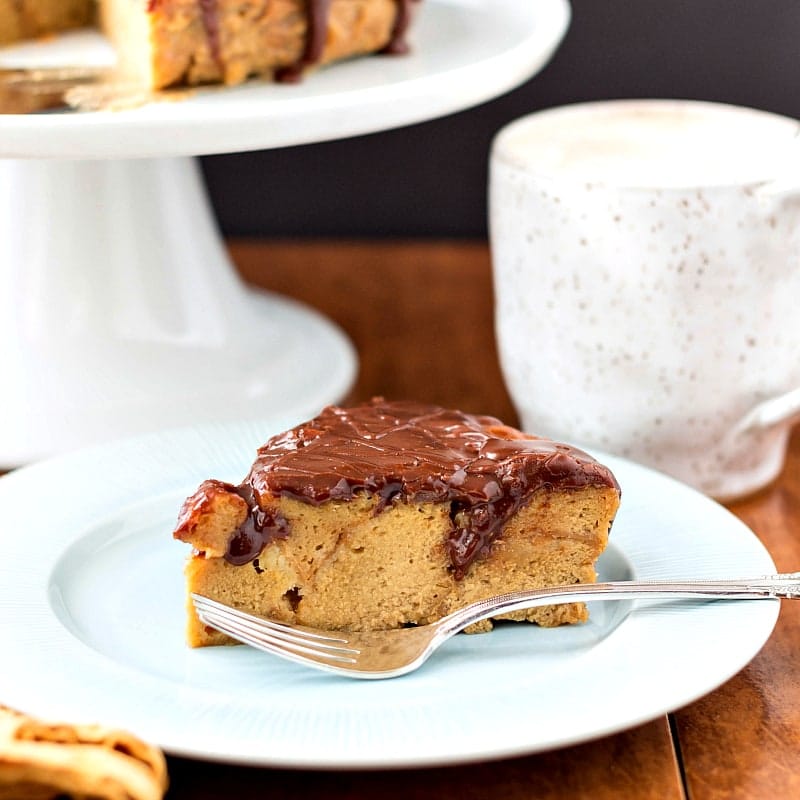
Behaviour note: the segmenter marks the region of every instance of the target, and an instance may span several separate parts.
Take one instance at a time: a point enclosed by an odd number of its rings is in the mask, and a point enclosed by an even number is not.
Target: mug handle
[[[800,196],[800,180],[795,177],[788,177],[762,184],[756,188],[755,193],[758,200],[764,204],[775,202],[792,202],[797,201]]]
[[[777,397],[764,401],[748,412],[735,428],[737,433],[744,433],[756,429],[765,429],[780,424],[788,423],[793,421],[800,420],[800,387]]]
[[[748,412],[735,428],[736,433],[744,433],[757,429],[766,429],[776,425],[800,420],[800,387],[777,397],[764,401]],[[766,182],[757,188],[756,195],[762,201],[774,200],[795,202],[800,199],[800,179],[795,168],[786,176]],[[798,150],[800,145],[800,126],[795,132],[792,148],[793,162],[796,166]]]
[[[798,171],[798,161],[800,157],[800,125],[795,130],[794,137],[788,151],[786,161],[789,167],[784,175],[762,183],[756,188],[755,194],[758,199],[764,202],[775,201],[794,201],[800,197],[800,175]]]

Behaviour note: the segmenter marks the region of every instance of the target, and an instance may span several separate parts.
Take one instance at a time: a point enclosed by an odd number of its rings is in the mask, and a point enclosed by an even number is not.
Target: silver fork
[[[245,612],[197,594],[191,596],[200,621],[239,641],[283,658],[321,670],[360,679],[387,679],[415,671],[447,640],[470,625],[485,619],[538,606],[576,602],[616,600],[695,598],[725,600],[795,598],[800,596],[800,572],[734,580],[643,581],[627,581],[572,585],[511,593],[475,602],[429,625],[383,631],[361,632],[322,630],[279,622]]]

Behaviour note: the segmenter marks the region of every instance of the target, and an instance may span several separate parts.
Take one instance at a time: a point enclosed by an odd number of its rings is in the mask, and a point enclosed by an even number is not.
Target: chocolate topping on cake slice
[[[486,552],[504,524],[534,492],[542,488],[575,489],[591,485],[619,488],[611,472],[579,449],[541,438],[526,436],[495,419],[416,403],[387,402],[381,399],[352,409],[328,407],[317,418],[270,439],[261,449],[246,481],[238,487],[216,483],[216,487],[236,494],[248,503],[248,515],[231,538],[225,556],[231,563],[241,564],[256,558],[267,542],[288,535],[286,520],[260,509],[259,496],[288,497],[316,505],[332,500],[346,501],[361,493],[380,497],[376,514],[393,502],[451,503],[452,528],[446,546],[456,577],[460,577],[479,554]]]

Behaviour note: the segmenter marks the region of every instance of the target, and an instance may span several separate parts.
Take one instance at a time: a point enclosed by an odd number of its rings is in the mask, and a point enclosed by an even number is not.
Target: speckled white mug
[[[719,499],[732,499],[767,485],[782,469],[789,430],[800,415],[800,129],[795,120],[749,109],[688,101],[606,101],[558,108],[532,114],[505,127],[494,140],[490,167],[490,227],[496,298],[496,329],[504,376],[525,430],[618,454],[662,470]]]

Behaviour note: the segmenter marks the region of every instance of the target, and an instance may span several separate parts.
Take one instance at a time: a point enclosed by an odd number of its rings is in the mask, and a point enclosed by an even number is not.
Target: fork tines
[[[360,651],[348,646],[348,640],[341,635],[316,632],[246,613],[200,595],[192,594],[192,599],[198,616],[202,622],[246,644],[286,657],[293,653],[304,660],[310,657],[320,662],[354,664]]]

